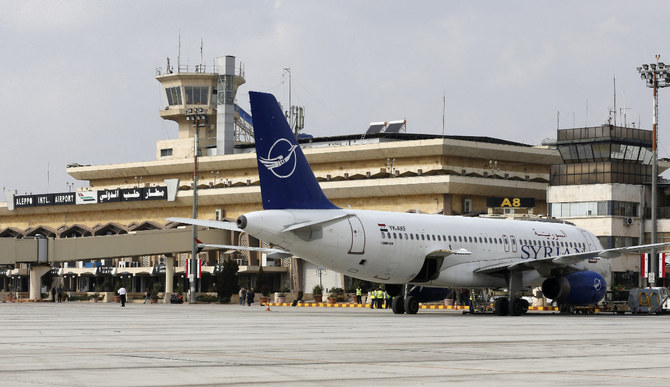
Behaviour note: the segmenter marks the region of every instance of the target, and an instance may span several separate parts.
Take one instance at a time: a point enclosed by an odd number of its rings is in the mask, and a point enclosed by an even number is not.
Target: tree
[[[228,258],[224,261],[222,270],[217,274],[216,281],[217,296],[222,300],[228,299],[229,301],[231,295],[238,293],[240,287],[238,282],[238,278],[237,274],[239,270],[239,267],[233,259]]]
[[[264,273],[263,266],[261,265],[258,272],[256,282],[256,291],[260,291],[266,298],[268,296],[270,291],[269,287],[270,279],[268,275],[269,274]]]

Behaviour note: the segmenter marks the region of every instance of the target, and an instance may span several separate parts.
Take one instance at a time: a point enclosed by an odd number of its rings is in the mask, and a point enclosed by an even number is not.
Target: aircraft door
[[[517,241],[514,235],[510,235],[510,240],[512,252],[515,253],[517,252]]]
[[[510,250],[510,244],[509,239],[507,235],[502,235],[503,243],[505,252],[509,252]]]
[[[581,231],[581,232],[583,236],[586,243],[587,249],[589,251],[595,250],[594,249],[594,245],[590,236],[586,231],[582,230]]]
[[[351,245],[348,254],[364,254],[366,240],[365,233],[363,226],[360,220],[357,216],[353,216],[348,219],[351,231]]]

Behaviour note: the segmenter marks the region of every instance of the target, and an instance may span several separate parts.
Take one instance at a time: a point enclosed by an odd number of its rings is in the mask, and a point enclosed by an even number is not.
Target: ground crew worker
[[[384,292],[385,298],[385,308],[390,310],[392,302],[392,298],[389,293],[385,290]]]
[[[376,302],[376,290],[373,289],[368,292],[368,296],[370,300],[370,308],[373,310]]]
[[[356,290],[356,302],[357,304],[361,304],[362,294],[362,290],[359,285]]]
[[[378,309],[382,309],[383,307],[382,303],[383,305],[384,296],[383,292],[380,287],[377,290],[377,307]]]
[[[471,289],[470,292],[469,301],[469,305],[470,313],[474,314],[475,312],[475,306],[474,306],[476,298],[474,289]]]

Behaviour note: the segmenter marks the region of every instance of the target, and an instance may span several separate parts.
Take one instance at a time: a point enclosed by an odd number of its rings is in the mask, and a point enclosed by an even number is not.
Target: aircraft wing
[[[443,249],[435,250],[427,254],[426,257],[444,257],[452,255],[471,255],[471,252],[463,248],[457,250]]]
[[[198,219],[186,218],[170,217],[165,220],[176,222],[206,227],[221,229],[240,232],[244,232],[243,230],[238,228],[234,222],[222,221],[210,220]]]
[[[491,265],[479,268],[474,272],[490,274],[503,271],[522,271],[545,268],[549,268],[564,267],[581,262],[588,259],[598,258],[609,259],[615,258],[625,254],[641,252],[670,246],[670,243],[658,243],[651,244],[609,249],[597,250],[593,251],[559,255],[555,257],[548,257],[536,259],[511,259]]]

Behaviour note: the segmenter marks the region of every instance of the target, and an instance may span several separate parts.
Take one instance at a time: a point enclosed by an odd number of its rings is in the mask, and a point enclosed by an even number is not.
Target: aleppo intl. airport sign
[[[18,195],[14,196],[14,207],[17,208],[41,206],[69,205],[93,204],[100,203],[151,200],[168,200],[168,187],[162,186],[152,187],[122,189],[83,191],[75,192],[42,194],[30,195]]]

